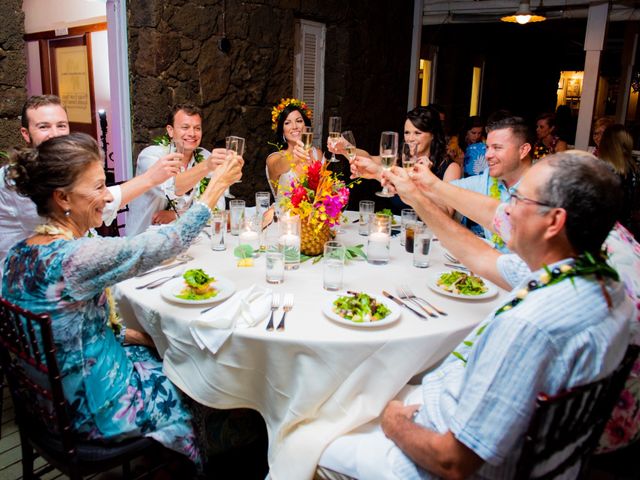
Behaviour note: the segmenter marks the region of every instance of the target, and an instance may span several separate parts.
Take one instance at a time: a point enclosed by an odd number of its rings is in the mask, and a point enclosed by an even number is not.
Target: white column
[[[595,103],[599,73],[600,54],[603,48],[607,25],[609,6],[608,2],[589,6],[589,10],[584,48],[586,52],[583,83],[578,120],[575,147],[579,149],[586,150],[588,146],[593,114]]]
[[[414,0],[413,30],[412,31],[412,44],[410,62],[410,69],[407,110],[411,110],[418,104],[417,99],[418,93],[417,89],[418,81],[418,74],[420,61],[421,43],[421,38],[423,19],[423,0]]]
[[[638,31],[636,23],[629,23],[626,28],[623,51],[621,62],[622,69],[620,87],[617,101],[616,114],[615,118],[617,123],[625,124],[628,108],[632,77],[638,41]]]

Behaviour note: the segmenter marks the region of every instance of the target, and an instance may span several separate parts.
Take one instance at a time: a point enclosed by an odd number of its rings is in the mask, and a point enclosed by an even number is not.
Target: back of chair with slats
[[[589,457],[593,452],[633,365],[640,351],[640,347],[632,345],[628,349],[621,363],[612,374],[598,381],[566,391],[554,396],[540,394],[537,399],[536,409],[528,430],[515,477],[525,479],[552,479],[557,478],[564,473],[575,472],[575,477],[580,478],[587,466]]]
[[[53,342],[50,317],[45,314],[37,315],[27,311],[0,298],[0,361],[12,396],[17,423],[21,426],[20,432],[23,449],[43,432],[51,432],[58,435],[64,451],[69,457],[72,464],[75,445],[62,387],[61,379],[55,355],[55,347]]]

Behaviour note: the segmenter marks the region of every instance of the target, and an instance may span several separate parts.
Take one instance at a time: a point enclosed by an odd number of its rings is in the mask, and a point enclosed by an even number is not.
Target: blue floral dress
[[[196,444],[191,415],[176,388],[162,372],[162,363],[144,346],[122,346],[123,334],[117,337],[108,325],[109,309],[104,288],[136,275],[181,252],[194,240],[210,216],[210,210],[198,202],[173,225],[127,238],[85,238],[70,240],[59,239],[45,245],[28,245],[25,240],[13,246],[6,259],[2,295],[8,300],[36,313],[50,313],[57,357],[63,378],[64,393],[71,407],[72,421],[76,429],[88,438],[115,440],[138,436],[147,436],[201,464],[200,452]]]

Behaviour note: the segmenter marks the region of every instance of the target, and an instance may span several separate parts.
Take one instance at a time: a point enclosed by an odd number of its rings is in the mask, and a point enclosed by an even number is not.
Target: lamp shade
[[[501,18],[501,21],[515,23],[524,24],[532,22],[538,22],[546,20],[546,17],[539,15],[537,15],[531,11],[530,4],[530,0],[521,0],[520,4],[516,12],[512,15],[506,16]]]

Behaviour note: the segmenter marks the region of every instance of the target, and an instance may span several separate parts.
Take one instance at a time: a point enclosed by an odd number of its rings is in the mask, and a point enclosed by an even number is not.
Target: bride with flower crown
[[[311,127],[312,111],[303,101],[293,98],[282,99],[279,104],[272,109],[272,129],[275,133],[275,144],[279,150],[270,154],[266,160],[266,173],[268,181],[275,199],[282,194],[281,190],[286,189],[296,177],[302,173],[304,166],[310,162],[311,158],[322,159],[322,153],[314,147],[307,151],[302,141],[302,134],[306,127]]]

